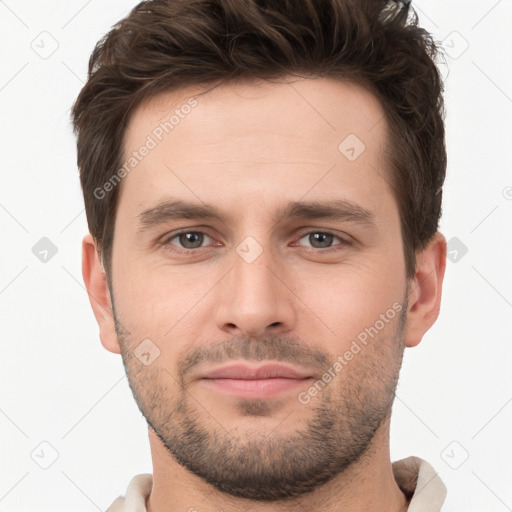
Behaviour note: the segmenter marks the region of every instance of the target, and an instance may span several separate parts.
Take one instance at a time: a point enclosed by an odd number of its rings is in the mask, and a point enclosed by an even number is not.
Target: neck
[[[177,463],[153,431],[149,428],[149,437],[153,462],[153,487],[146,504],[148,512],[170,512],[222,510],[226,512],[232,512],[246,509],[261,512],[283,512],[321,510],[328,512],[348,511],[353,512],[406,512],[408,507],[408,500],[397,485],[393,475],[389,451],[389,419],[377,431],[368,450],[360,460],[348,467],[345,471],[306,495],[291,499],[275,502],[254,501],[231,496],[219,491]]]

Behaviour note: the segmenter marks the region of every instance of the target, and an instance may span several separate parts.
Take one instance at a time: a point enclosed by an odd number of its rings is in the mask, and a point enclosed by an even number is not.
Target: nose
[[[217,306],[215,310],[216,321],[218,328],[232,335],[238,335],[242,334],[253,337],[261,337],[270,333],[274,334],[287,332],[294,328],[296,320],[296,309],[294,305],[295,296],[290,288],[290,272],[283,269],[283,265],[276,261],[270,250],[264,249],[262,253],[252,262],[242,252],[233,254],[233,264],[231,269],[216,288],[217,298]]]

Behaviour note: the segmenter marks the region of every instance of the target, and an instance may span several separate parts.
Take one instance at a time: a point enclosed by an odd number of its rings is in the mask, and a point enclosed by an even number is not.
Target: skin
[[[147,420],[153,464],[153,488],[146,505],[150,512],[236,510],[273,511],[406,511],[408,502],[393,478],[389,449],[390,412],[404,348],[416,346],[438,317],[446,256],[446,239],[438,232],[418,255],[416,272],[412,280],[406,277],[398,208],[390,186],[384,151],[388,128],[381,105],[374,96],[359,86],[323,78],[296,80],[292,83],[244,82],[225,84],[199,96],[199,87],[156,96],[134,111],[125,140],[125,156],[138,149],[161,121],[193,96],[199,103],[124,179],[117,212],[112,257],[112,291],[108,287],[95,240],[88,234],[83,241],[83,275],[105,349],[122,355],[135,400]],[[301,388],[266,399],[240,399],[207,386],[200,373],[232,361],[283,362],[312,376]],[[289,201],[325,201],[333,199],[346,199],[373,213],[374,227],[347,220],[285,218],[276,223],[272,216]],[[176,219],[138,233],[140,212],[170,197],[217,207],[230,217],[224,222],[208,219]],[[402,307],[307,405],[298,400],[298,391],[307,391],[366,328],[372,326],[396,304]],[[337,149],[348,134],[356,134],[367,149],[353,162]],[[135,356],[138,345],[146,338],[160,350],[159,356],[147,367]],[[248,235],[255,240],[262,253],[249,264],[236,250]],[[200,240],[174,236],[181,229],[206,235]],[[325,232],[335,234],[321,245],[312,235]],[[171,251],[187,248],[197,252],[186,254]]]

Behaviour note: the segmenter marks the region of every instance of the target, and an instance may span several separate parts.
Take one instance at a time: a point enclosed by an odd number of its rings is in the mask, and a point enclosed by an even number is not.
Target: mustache
[[[179,377],[182,382],[194,367],[203,363],[222,363],[234,360],[259,361],[269,360],[300,365],[321,371],[328,365],[329,357],[325,352],[311,347],[301,342],[296,338],[285,338],[273,335],[269,335],[262,339],[257,339],[245,336],[236,336],[224,342],[212,343],[195,347],[183,359],[179,365]]]

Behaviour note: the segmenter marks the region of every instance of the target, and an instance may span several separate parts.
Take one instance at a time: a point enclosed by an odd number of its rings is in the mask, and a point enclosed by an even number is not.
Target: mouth
[[[291,367],[279,364],[267,364],[256,367],[243,364],[235,364],[214,369],[201,375],[201,381],[211,389],[231,395],[246,398],[260,399],[269,398],[288,392],[295,391],[314,378],[310,373],[298,370]]]

